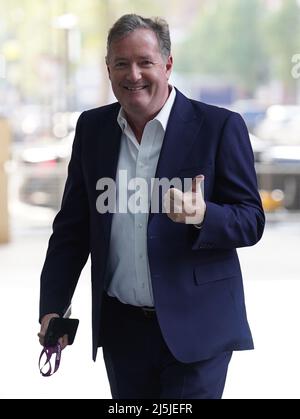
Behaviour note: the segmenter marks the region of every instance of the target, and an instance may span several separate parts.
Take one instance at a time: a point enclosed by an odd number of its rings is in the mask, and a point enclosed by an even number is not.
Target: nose
[[[135,83],[139,80],[141,79],[141,71],[138,65],[133,63],[129,68],[128,70],[127,77],[128,81],[132,82],[130,83]]]

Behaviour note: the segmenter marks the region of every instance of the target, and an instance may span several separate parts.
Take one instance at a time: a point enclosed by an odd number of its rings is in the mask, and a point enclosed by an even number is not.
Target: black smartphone
[[[60,338],[65,335],[68,335],[68,344],[71,345],[74,341],[79,322],[79,319],[73,319],[67,318],[60,317],[56,318],[52,318],[49,323],[44,339],[44,346],[52,346],[56,345],[59,339]]]

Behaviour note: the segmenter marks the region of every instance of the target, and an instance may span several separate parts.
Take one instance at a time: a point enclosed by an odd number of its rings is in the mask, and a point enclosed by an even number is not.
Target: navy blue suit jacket
[[[246,127],[241,117],[236,113],[188,99],[177,90],[176,100],[171,112],[157,167],[156,178],[167,177],[191,178],[199,174],[205,174],[205,197],[207,208],[203,227],[199,231],[193,226],[171,221],[165,213],[150,214],[147,232],[148,254],[155,305],[159,322],[165,341],[176,358],[183,362],[192,362],[211,357],[223,351],[251,349],[253,344],[245,310],[242,277],[236,248],[254,245],[262,236],[265,221],[257,186],[253,155]],[[115,178],[121,137],[121,131],[117,123],[117,116],[120,106],[116,103],[84,112],[78,121],[61,210],[55,218],[46,258],[41,277],[40,316],[52,312],[62,314],[70,302],[82,269],[91,253],[93,349],[93,358],[96,359],[97,347],[101,345],[101,306],[106,264],[108,255],[112,214],[97,213],[96,202],[100,192],[96,190],[96,181],[102,177]]]

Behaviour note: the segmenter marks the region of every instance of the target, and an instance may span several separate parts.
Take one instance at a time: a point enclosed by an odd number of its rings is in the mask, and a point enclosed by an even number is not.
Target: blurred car
[[[264,193],[268,192],[281,199],[284,207],[289,210],[300,210],[300,145],[296,146],[286,146],[282,145],[278,146],[275,145],[267,149],[262,153],[260,162],[256,163],[256,167],[258,178],[259,188],[264,191]]]
[[[271,148],[271,144],[267,141],[265,141],[250,133],[249,134],[250,140],[252,147],[254,155],[256,169],[258,182],[259,191],[261,198],[263,207],[266,212],[271,212],[275,211],[284,207],[284,192],[280,189],[276,189],[272,187],[270,181],[265,179],[265,165],[273,164],[267,156]]]
[[[74,136],[74,132],[63,139],[59,140],[52,140],[39,146],[28,147],[24,148],[19,157],[18,162],[21,181],[19,188],[19,197],[21,201],[28,204],[48,207],[58,209],[60,205],[67,173],[67,168],[71,153],[72,143]]]
[[[252,99],[242,99],[234,102],[230,107],[233,111],[240,113],[244,120],[246,124],[249,131],[253,132],[257,126],[265,118],[266,114],[266,107],[262,104],[256,100]]]
[[[272,105],[267,110],[266,117],[258,124],[254,130],[254,133],[264,140],[268,140],[277,145],[300,145],[300,105]]]
[[[255,162],[260,162],[264,154],[268,149],[270,147],[270,143],[267,141],[265,141],[256,136],[251,133],[249,133],[249,136],[253,152]]]
[[[283,208],[284,206],[284,194],[282,190],[276,189],[269,191],[261,189],[259,190],[263,208],[265,212],[273,212]]]

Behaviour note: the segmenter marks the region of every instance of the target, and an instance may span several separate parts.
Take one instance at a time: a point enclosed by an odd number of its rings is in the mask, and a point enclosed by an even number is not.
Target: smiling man
[[[56,217],[41,278],[40,309],[41,327],[39,337],[42,345],[50,319],[62,315],[69,305],[82,269],[91,253],[93,354],[95,360],[98,347],[102,347],[113,398],[219,399],[222,395],[232,351],[252,349],[253,344],[245,310],[242,277],[236,248],[253,245],[261,238],[264,227],[264,216],[257,187],[253,156],[247,130],[241,117],[231,111],[188,99],[168,83],[173,64],[168,24],[162,19],[149,19],[132,14],[122,16],[113,26],[108,34],[106,64],[117,103],[84,112],[78,122],[61,210]],[[111,196],[99,200],[96,191],[108,194],[105,184],[112,190],[116,204],[101,208]],[[134,189],[140,184],[139,193],[145,198],[143,208],[126,193]],[[165,181],[170,182],[167,191],[154,202],[154,187]],[[184,188],[171,184],[173,179],[183,183],[190,178],[190,187]],[[65,335],[59,342],[63,349],[68,343]],[[150,187],[141,189],[141,181]]]
[[[156,33],[148,29],[140,28],[140,29],[129,32],[126,37],[122,36],[120,39],[112,40],[113,32],[111,32],[108,41],[109,44],[106,62],[113,91],[116,97],[121,104],[130,125],[139,143],[140,142],[144,128],[147,122],[154,118],[164,105],[169,95],[170,89],[168,84],[168,80],[172,70],[173,60],[168,48],[161,50],[158,41]],[[156,27],[159,28],[158,22]]]

